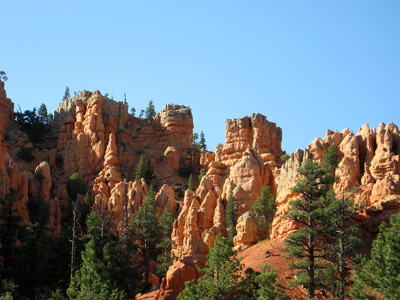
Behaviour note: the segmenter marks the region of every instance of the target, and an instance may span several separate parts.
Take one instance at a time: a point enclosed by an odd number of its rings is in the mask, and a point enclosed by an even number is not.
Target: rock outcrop
[[[213,245],[217,234],[221,232],[226,236],[226,226],[225,213],[226,201],[231,190],[239,206],[239,214],[246,213],[257,198],[263,185],[271,183],[280,163],[282,134],[280,128],[274,123],[268,122],[265,116],[256,114],[251,117],[245,117],[241,119],[227,120],[226,125],[226,144],[217,146],[215,155],[210,155],[204,150],[201,155],[200,164],[208,170],[195,192],[187,191],[178,217],[174,225],[172,236],[174,243],[172,251],[177,260],[169,269],[165,278],[162,283],[158,299],[175,299],[180,290],[184,287],[183,280],[176,276],[184,276],[186,281],[196,278],[198,274],[193,267],[195,264],[204,265],[209,251],[209,245]],[[254,220],[252,224],[249,218],[243,217],[239,227],[240,234],[236,238],[237,247],[246,247],[267,235],[268,229],[255,231],[255,226],[260,225],[260,220]],[[184,275],[185,270],[190,270]]]
[[[278,183],[277,199],[278,209],[272,225],[272,238],[284,238],[291,232],[297,229],[296,224],[284,218],[290,207],[289,201],[298,195],[290,190],[298,179],[297,168],[304,163],[304,158],[311,158],[321,162],[328,147],[332,145],[337,147],[340,160],[339,164],[335,171],[335,176],[338,178],[333,187],[337,195],[341,195],[352,188],[356,189],[354,196],[356,202],[362,202],[366,205],[358,218],[364,225],[364,229],[371,234],[377,233],[378,225],[384,220],[389,220],[390,215],[400,210],[399,152],[400,146],[400,135],[398,127],[392,123],[386,125],[382,122],[376,130],[370,129],[368,125],[362,126],[356,135],[347,128],[341,132],[328,130],[324,140],[317,138],[310,144],[305,152],[298,150],[281,168]]]

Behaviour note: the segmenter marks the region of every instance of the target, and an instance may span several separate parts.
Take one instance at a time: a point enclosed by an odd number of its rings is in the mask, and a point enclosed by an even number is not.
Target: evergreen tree
[[[200,140],[199,145],[201,149],[203,149],[207,150],[207,147],[205,139],[205,135],[202,130],[200,133]]]
[[[45,104],[43,102],[39,108],[38,112],[38,116],[39,116],[41,122],[43,123],[47,123],[48,117],[47,108]]]
[[[253,299],[264,300],[289,300],[289,297],[285,294],[284,289],[277,280],[277,272],[275,269],[271,269],[269,265],[265,263],[260,268],[265,272],[261,273],[257,272],[250,268],[245,271],[245,275],[240,284],[240,292],[237,298],[241,300]]]
[[[50,112],[47,116],[47,123],[50,124],[53,122],[54,118],[53,114],[51,113]]]
[[[187,152],[192,158],[192,165],[195,171],[197,172],[198,170],[196,162],[196,156],[197,158],[199,154],[201,149],[198,139],[199,138],[198,133],[194,133],[190,138],[192,142],[192,146],[191,147]]]
[[[85,195],[87,192],[87,187],[85,183],[79,174],[80,173],[74,172],[69,178],[66,184],[66,187],[69,198],[71,201],[75,201],[77,198],[77,194]]]
[[[131,107],[131,112],[132,116],[135,116],[136,110],[134,107]]]
[[[145,179],[146,183],[150,184],[154,178],[154,175],[153,170],[151,166],[151,160],[149,157],[146,164],[144,155],[142,154],[138,165],[137,166],[135,178],[140,182],[141,178]]]
[[[190,282],[185,283],[185,288],[180,295],[179,294],[177,300],[194,299],[194,300],[201,299],[215,300],[218,299],[229,299],[238,287],[238,280],[240,276],[241,267],[240,262],[235,256],[236,252],[232,250],[230,243],[219,233],[214,243],[214,247],[210,247],[210,251],[207,257],[206,268],[200,270],[204,275],[196,281],[198,283]]]
[[[148,282],[149,274],[149,266],[150,260],[155,260],[157,256],[157,244],[159,240],[160,234],[161,229],[158,223],[158,216],[155,209],[155,197],[156,193],[152,185],[151,185],[145,198],[144,203],[135,214],[132,221],[132,231],[134,238],[137,242],[137,249],[139,254],[143,259],[145,270],[144,278],[146,283]]]
[[[14,189],[10,188],[8,192],[3,191],[3,196],[0,200],[0,245],[1,243],[0,252],[1,267],[0,270],[0,282],[6,279],[10,280],[15,279],[16,272],[15,268],[18,260],[19,249],[16,245],[17,239],[21,239],[21,235],[23,231],[23,227],[21,224],[22,218],[16,215],[14,206],[16,199],[17,193]]]
[[[49,127],[43,121],[41,117],[36,114],[36,108],[33,108],[33,110],[26,110],[23,114],[20,108],[15,114],[16,120],[21,131],[25,132],[33,143],[38,143],[43,141],[44,135],[46,133],[49,131]]]
[[[167,271],[170,265],[172,265],[173,260],[173,256],[171,255],[171,251],[173,243],[171,236],[173,228],[173,224],[176,217],[175,214],[167,209],[164,209],[159,219],[159,222],[161,230],[161,242],[156,246],[159,251],[159,255],[157,257],[157,275],[161,278],[165,277]]]
[[[199,176],[199,180],[200,182],[205,174],[206,176],[206,171],[203,167],[200,171]]]
[[[237,233],[236,229],[238,214],[238,208],[236,200],[233,196],[233,191],[231,187],[229,194],[229,196],[227,202],[227,206],[225,211],[225,215],[226,219],[228,236],[228,241],[231,246],[233,246],[233,240]]]
[[[154,119],[154,118],[156,114],[155,108],[154,104],[152,100],[150,100],[148,106],[145,111],[145,115],[146,119]]]
[[[109,276],[105,268],[105,264],[102,251],[97,247],[95,242],[92,238],[86,245],[85,250],[82,255],[83,264],[72,279],[69,287],[67,293],[70,299],[112,299],[125,299],[122,293],[116,289],[113,289]]]
[[[329,146],[324,156],[323,166],[324,166],[327,171],[333,173],[334,171],[337,167],[340,161],[339,156],[337,152],[337,149],[333,144]]]
[[[70,98],[70,89],[67,85],[66,87],[62,101],[66,100],[66,99]]]
[[[193,176],[193,175],[192,173],[189,177],[188,184],[188,189],[193,190],[191,191],[195,191],[195,184]]]
[[[270,192],[270,188],[269,186],[265,184],[261,189],[261,195],[260,195],[252,206],[251,209],[256,215],[265,217],[268,226],[271,224],[274,216],[275,216],[276,210],[275,196]]]
[[[379,226],[380,232],[375,240],[373,241],[371,253],[371,258],[361,257],[355,267],[354,284],[350,295],[356,299],[400,299],[400,270],[399,266],[400,258],[400,213],[391,215],[390,220],[390,227],[384,222]]]
[[[287,248],[283,251],[287,251],[289,257],[293,257],[296,261],[290,264],[292,268],[297,270],[296,279],[289,283],[290,286],[297,286],[302,285],[308,292],[307,297],[310,299],[314,298],[316,289],[320,288],[322,281],[322,270],[326,267],[321,261],[324,257],[324,239],[323,235],[324,231],[322,224],[327,218],[325,211],[323,202],[321,197],[325,197],[335,179],[327,173],[325,169],[318,164],[310,159],[302,167],[298,169],[298,173],[304,176],[299,180],[292,191],[299,194],[299,197],[290,202],[291,208],[286,217],[301,225],[298,231],[289,235],[285,242]]]
[[[331,263],[330,268],[327,268],[327,281],[325,286],[336,299],[345,299],[348,294],[348,288],[352,283],[350,269],[351,271],[351,262],[357,250],[361,245],[361,240],[357,235],[358,229],[358,225],[349,226],[352,220],[357,214],[361,207],[360,205],[355,205],[351,196],[345,198],[343,194],[342,199],[336,198],[332,189],[327,195],[326,215],[329,217],[324,224],[325,233],[328,235],[327,244],[325,250],[325,259]]]

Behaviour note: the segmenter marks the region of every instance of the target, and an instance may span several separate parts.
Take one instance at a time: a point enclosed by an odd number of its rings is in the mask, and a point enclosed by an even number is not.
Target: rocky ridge
[[[226,233],[225,206],[230,190],[239,205],[238,233],[234,240],[236,249],[245,249],[269,236],[268,228],[249,211],[264,184],[270,185],[277,198],[278,209],[272,225],[271,240],[282,240],[297,227],[284,217],[289,208],[289,201],[298,196],[290,190],[300,176],[296,170],[309,158],[321,161],[329,145],[334,145],[339,149],[340,162],[335,174],[339,179],[333,186],[338,196],[356,186],[355,200],[366,204],[357,219],[362,225],[365,236],[372,239],[380,223],[400,209],[400,133],[398,127],[392,123],[379,125],[377,129],[372,129],[367,125],[362,126],[356,134],[347,129],[342,131],[328,130],[324,138],[317,138],[304,150],[299,150],[291,154],[290,159],[283,164],[280,159],[281,153],[282,130],[261,114],[226,121],[226,145],[218,145],[214,154],[203,150],[198,162],[206,171],[195,192],[187,189],[181,203],[174,190],[174,183],[186,183],[177,173],[180,167],[186,166],[192,161],[187,152],[191,146],[189,137],[193,134],[193,119],[191,109],[187,106],[168,104],[151,120],[136,118],[128,114],[126,105],[103,96],[97,91],[93,93],[85,91],[61,103],[55,115],[52,137],[41,148],[31,144],[25,133],[20,132],[14,120],[13,106],[4,89],[4,83],[0,82],[0,163],[1,192],[12,186],[17,192],[16,210],[26,224],[30,224],[27,203],[30,196],[37,196],[50,206],[49,234],[57,237],[60,232],[68,201],[65,184],[71,173],[78,172],[88,185],[95,209],[112,211],[112,223],[116,231],[121,230],[124,220],[124,205],[128,210],[128,215],[132,215],[141,205],[148,188],[145,182],[135,180],[135,168],[142,153],[150,160],[155,172],[163,184],[156,197],[156,206],[159,213],[165,208],[179,212],[172,234],[174,243],[172,251],[176,259],[162,282],[158,299],[174,299],[186,282],[199,276],[196,266],[204,266],[209,245],[213,243],[218,232]],[[18,159],[17,152],[21,147],[32,148],[36,159],[28,163]]]

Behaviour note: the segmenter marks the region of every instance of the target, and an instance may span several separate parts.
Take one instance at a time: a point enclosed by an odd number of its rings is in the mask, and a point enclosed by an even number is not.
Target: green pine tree
[[[265,184],[261,189],[261,195],[260,195],[252,206],[251,209],[256,215],[265,217],[268,226],[271,224],[276,212],[276,207],[275,196],[270,192],[270,188],[269,186]]]
[[[359,257],[359,262],[355,265],[354,285],[350,295],[356,299],[400,299],[400,270],[399,266],[400,258],[400,213],[391,215],[390,220],[390,228],[385,221],[379,226],[380,232],[375,240],[373,241],[371,253],[371,258]]]
[[[69,178],[66,184],[66,187],[69,198],[72,201],[76,201],[77,198],[77,194],[85,195],[87,192],[87,187],[85,183],[79,174],[80,173],[74,172]]]
[[[214,300],[219,299],[229,299],[238,288],[238,280],[240,276],[240,272],[242,268],[240,264],[240,260],[235,257],[236,252],[232,250],[230,243],[219,232],[214,243],[214,247],[210,247],[210,251],[207,257],[206,268],[200,270],[204,275],[196,281],[198,283],[191,282],[187,282],[184,291],[178,296],[177,300],[195,299],[193,300],[202,299]]]
[[[237,233],[236,229],[238,214],[238,206],[236,200],[233,196],[233,191],[231,187],[229,194],[229,196],[227,202],[227,206],[225,211],[225,215],[226,219],[228,236],[228,241],[231,246],[233,246],[233,240]]]
[[[192,173],[189,177],[188,184],[188,189],[193,190],[191,191],[195,191],[195,184],[193,176],[193,175]]]
[[[159,222],[161,230],[161,241],[157,244],[157,248],[159,252],[157,259],[157,275],[161,278],[165,277],[167,271],[170,265],[172,265],[173,259],[171,252],[173,242],[171,238],[173,227],[174,220],[176,219],[176,215],[172,212],[165,208],[159,218]]]
[[[288,218],[296,222],[301,226],[298,231],[289,235],[285,242],[287,247],[283,250],[288,252],[288,256],[294,258],[295,262],[291,263],[291,267],[297,270],[296,279],[289,283],[290,286],[296,286],[303,285],[307,290],[307,295],[308,299],[314,298],[316,289],[320,287],[323,279],[322,270],[326,267],[321,261],[324,257],[323,235],[324,229],[322,225],[327,218],[321,196],[325,197],[335,179],[322,167],[318,163],[314,162],[310,159],[302,167],[298,169],[298,173],[304,176],[296,184],[292,191],[299,194],[299,197],[294,200],[290,201],[291,208],[287,215]]]
[[[21,217],[15,214],[16,211],[14,207],[17,195],[17,193],[14,189],[10,188],[8,192],[3,191],[3,196],[0,200],[0,245],[1,243],[0,252],[1,267],[0,270],[0,282],[7,279],[8,280],[15,279],[15,275],[18,273],[16,269],[19,259],[20,249],[16,245],[17,240],[21,239],[21,233],[23,232],[22,219]]]
[[[145,198],[144,203],[135,214],[132,221],[132,231],[134,238],[137,242],[137,249],[139,254],[143,259],[143,263],[145,268],[145,272],[144,276],[145,282],[148,282],[149,274],[150,260],[156,260],[157,256],[157,244],[159,241],[161,229],[158,223],[158,216],[155,209],[155,197],[156,193],[152,185],[151,185]]]
[[[70,89],[67,85],[63,96],[62,102],[63,101],[67,99],[70,98]]]
[[[203,167],[200,171],[199,176],[199,180],[200,182],[205,174],[206,176],[206,171]]]
[[[203,149],[207,150],[206,140],[205,139],[205,135],[203,131],[201,131],[200,134],[200,138],[199,145],[201,149]]]
[[[39,106],[38,115],[42,123],[47,123],[48,117],[47,108],[45,104],[43,102],[40,107]]]
[[[145,111],[145,118],[148,119],[154,119],[154,118],[156,114],[155,108],[154,104],[152,100],[150,100],[148,106]]]
[[[337,148],[334,145],[330,145],[327,150],[324,156],[323,166],[324,166],[326,170],[332,173],[334,172],[334,171],[337,167],[340,161],[339,156],[337,152]]]
[[[67,291],[67,293],[70,299],[97,299],[101,300],[112,299],[124,299],[122,292],[112,288],[111,280],[107,271],[106,271],[103,253],[97,246],[93,238],[86,245],[85,250],[82,254],[83,263],[80,269],[76,272],[74,277],[72,277],[70,285]]]
[[[151,162],[150,157],[147,161],[147,164],[144,155],[142,154],[138,165],[137,166],[135,178],[140,182],[141,179],[143,178],[146,182],[146,183],[150,184],[154,178],[154,174],[153,170],[151,166]]]
[[[352,220],[360,209],[362,205],[355,205],[353,199],[351,199],[352,194],[347,198],[343,195],[341,199],[337,199],[332,189],[326,195],[326,214],[328,217],[324,224],[324,230],[328,237],[325,249],[325,259],[330,263],[330,267],[326,269],[326,281],[325,286],[336,299],[345,299],[348,295],[348,290],[352,283],[351,276],[352,262],[356,252],[362,244],[361,238],[357,236],[358,230],[358,225],[349,226]]]

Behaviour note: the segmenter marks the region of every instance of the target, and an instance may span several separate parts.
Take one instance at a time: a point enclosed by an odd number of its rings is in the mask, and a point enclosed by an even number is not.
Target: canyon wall
[[[65,185],[72,173],[78,172],[87,184],[94,210],[111,212],[111,222],[116,233],[121,232],[125,223],[125,209],[129,218],[141,206],[148,190],[147,183],[135,179],[136,166],[142,154],[149,161],[160,182],[160,188],[156,196],[156,209],[159,214],[166,208],[178,214],[172,232],[174,263],[169,269],[158,294],[158,299],[174,299],[184,287],[184,282],[199,277],[196,266],[204,267],[208,252],[218,233],[226,234],[225,211],[228,197],[231,192],[237,202],[240,216],[234,241],[235,249],[240,250],[246,249],[264,238],[282,239],[298,228],[296,224],[284,217],[290,209],[290,201],[298,196],[291,189],[300,177],[297,171],[309,158],[321,162],[329,146],[334,145],[338,150],[340,161],[334,173],[338,179],[333,186],[337,196],[346,195],[350,189],[354,189],[355,202],[365,204],[356,219],[362,224],[362,229],[371,239],[377,233],[379,224],[400,210],[400,133],[398,127],[392,123],[379,125],[377,129],[372,129],[367,125],[362,126],[356,134],[346,128],[341,132],[329,129],[324,138],[316,138],[306,149],[293,152],[285,163],[281,161],[282,129],[261,114],[226,121],[226,142],[217,146],[215,153],[202,150],[195,161],[206,172],[195,191],[186,190],[182,199],[175,192],[187,186],[187,180],[178,175],[179,168],[188,166],[194,159],[187,154],[192,145],[190,137],[193,133],[193,117],[190,107],[168,103],[153,119],[147,120],[130,115],[126,104],[105,97],[98,91],[93,92],[84,91],[62,102],[57,109],[51,131],[40,146],[32,144],[26,134],[20,131],[14,119],[13,104],[6,94],[4,83],[0,81],[0,190],[3,195],[11,186],[16,192],[15,210],[27,225],[31,225],[27,205],[30,198],[35,197],[44,201],[49,207],[50,217],[48,225],[50,235],[56,237],[60,235],[62,221],[67,217],[68,197]],[[270,233],[267,224],[248,211],[260,195],[261,187],[266,184],[270,186],[276,196],[277,210]],[[19,158],[18,153],[23,148],[30,149],[36,158],[28,163]]]

